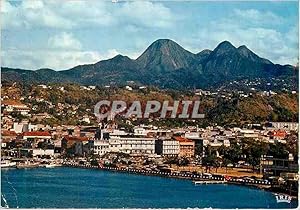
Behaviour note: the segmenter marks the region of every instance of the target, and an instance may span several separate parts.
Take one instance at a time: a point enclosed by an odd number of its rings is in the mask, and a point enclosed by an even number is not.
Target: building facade
[[[64,136],[61,142],[61,149],[62,153],[71,155],[82,156],[89,153],[88,137],[70,136]]]
[[[108,141],[106,140],[94,140],[96,141],[91,141],[89,142],[90,146],[90,148],[93,154],[96,155],[102,156],[103,155],[109,152],[110,152],[110,146]]]
[[[295,122],[270,122],[270,124],[271,124],[273,128],[278,129],[285,130],[294,131],[298,131],[299,124]]]
[[[176,140],[172,138],[160,138],[155,141],[155,153],[159,155],[168,156],[175,156],[179,155],[179,142]]]
[[[120,152],[130,154],[154,154],[155,150],[155,140],[154,138],[142,137],[124,137],[114,136],[109,139],[109,144],[111,153],[112,152]]]
[[[186,138],[178,136],[176,137],[172,137],[179,142],[179,156],[182,157],[193,157],[195,152],[195,142]]]

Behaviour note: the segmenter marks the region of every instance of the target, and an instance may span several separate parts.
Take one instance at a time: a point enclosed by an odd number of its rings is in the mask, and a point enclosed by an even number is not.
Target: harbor
[[[2,176],[1,183],[3,187],[2,193],[9,208],[54,208],[59,205],[62,208],[67,208],[71,206],[74,208],[190,208],[278,208],[295,208],[298,204],[292,199],[291,206],[287,203],[277,203],[275,195],[273,193],[253,187],[244,187],[240,185],[228,184],[211,184],[195,186],[190,178],[167,178],[172,176],[167,176],[162,174],[153,176],[145,173],[142,176],[138,171],[122,172],[111,169],[99,169],[95,167],[64,167],[48,168],[43,167],[27,169],[16,169],[2,170]],[[27,182],[23,182],[24,178]]]
[[[62,160],[44,161],[46,160],[23,159],[19,158],[21,159],[10,159],[12,160],[7,159],[1,160],[1,169],[4,168],[14,168],[19,169],[36,168],[41,167],[52,168],[62,166],[61,161]]]

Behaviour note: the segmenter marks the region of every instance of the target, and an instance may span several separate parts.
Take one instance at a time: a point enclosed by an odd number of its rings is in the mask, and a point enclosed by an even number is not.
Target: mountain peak
[[[148,49],[146,51],[149,49],[161,50],[161,49],[165,48],[180,47],[180,48],[182,47],[175,42],[175,41],[168,39],[159,39],[155,41],[148,47]]]
[[[237,48],[239,49],[245,49],[249,50],[246,45],[242,45]]]
[[[237,48],[234,46],[228,41],[224,41],[222,42],[215,48],[213,52],[215,53],[213,54],[220,55],[224,53],[228,53],[227,52],[236,50]]]
[[[128,56],[124,56],[120,54],[117,55],[110,59],[107,60],[111,60],[119,62],[117,61],[122,62],[123,62],[131,60]]]
[[[228,49],[226,50],[231,49],[237,49],[228,41],[226,40],[222,42],[215,48],[218,49]]]
[[[118,54],[111,59],[128,59],[129,57],[128,56],[124,56],[120,54]]]
[[[176,43],[176,42],[170,39],[159,39],[155,40],[152,44],[163,44],[172,43]]]
[[[267,64],[271,64],[271,62],[269,60],[261,58],[244,45],[242,45],[237,48],[237,49],[240,54],[245,57],[255,62],[261,62]]]
[[[137,62],[141,64],[144,68],[151,69],[155,69],[159,71],[165,71],[178,69],[188,67],[190,62],[194,58],[194,54],[186,50],[174,41],[169,39],[158,39],[151,44],[143,53],[142,55],[137,58]]]
[[[205,49],[200,52],[195,55],[207,55],[211,53],[212,51],[208,49]]]
[[[250,54],[248,53],[254,53],[244,45],[242,45],[237,48],[240,53],[246,56]]]

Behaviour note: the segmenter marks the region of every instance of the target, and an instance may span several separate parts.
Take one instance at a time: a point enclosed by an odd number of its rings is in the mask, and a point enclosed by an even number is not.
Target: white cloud
[[[96,51],[82,51],[74,50],[76,51],[66,50],[59,51],[53,50],[36,50],[32,51],[22,50],[3,50],[1,56],[2,62],[2,66],[6,66],[14,68],[21,68],[34,70],[42,68],[50,68],[56,70],[63,70],[71,68],[78,65],[89,63],[94,63],[100,61],[98,60],[106,59],[106,56],[101,54]]]
[[[27,44],[22,43],[20,46],[14,45],[11,41],[8,45],[4,40],[2,47],[2,65],[5,66],[33,69],[44,68],[52,68],[58,70],[70,68],[76,65],[95,62],[113,57],[118,54],[126,55],[132,58],[136,58],[140,54],[130,51],[119,52],[117,49],[110,49],[98,51],[86,49],[82,44],[79,39],[74,36],[76,31],[93,30],[93,29],[114,30],[118,28],[127,33],[138,33],[145,28],[161,28],[170,27],[174,23],[175,19],[169,8],[158,2],[124,2],[116,4],[107,1],[85,0],[67,1],[53,0],[49,1],[43,0],[25,0],[15,3],[11,3],[6,0],[1,0],[1,20],[2,30],[10,33],[19,32],[25,30],[33,34],[33,40],[37,36],[44,34],[44,37],[38,37],[39,43],[29,44],[29,46],[23,47]],[[54,33],[56,33],[47,39],[45,34]],[[20,42],[24,40],[21,36],[17,35]]]
[[[254,25],[256,24],[249,25],[249,21],[253,21],[253,17],[258,23],[260,19],[265,19],[265,23],[271,20],[271,17],[276,18],[269,12],[264,13],[253,10],[245,10],[245,14],[241,9],[238,13],[229,17],[213,21],[208,24],[208,27],[199,29],[198,33],[194,35],[193,39],[183,41],[194,52],[196,52],[206,48],[213,49],[216,45],[225,40],[229,41],[237,47],[241,45],[245,45],[261,57],[266,58],[275,63],[284,64],[296,64],[298,57],[298,26],[292,27],[289,31],[283,32],[276,29],[276,27],[270,27],[262,25]],[[194,46],[198,46],[197,50]],[[243,13],[243,18],[240,17]],[[282,19],[280,16],[278,19]]]
[[[2,18],[1,22],[4,29],[21,28],[31,29],[40,28],[54,28],[69,29],[102,26],[113,26],[126,24],[129,25],[148,27],[169,27],[175,21],[170,9],[159,3],[145,2],[129,2],[117,4],[112,4],[111,2],[90,0],[91,1],[63,1],[53,0],[49,1],[35,0],[23,0],[19,5],[13,6],[6,0],[1,0],[3,5],[1,9]]]
[[[1,55],[2,59],[2,65],[5,66],[17,68],[22,68],[35,70],[41,68],[51,68],[57,70],[63,70],[71,68],[78,65],[89,63],[94,63],[104,59],[110,58],[110,56],[117,51],[113,50],[109,50],[106,54],[101,54],[97,51],[93,51],[83,50],[82,46],[80,41],[76,39],[72,33],[63,32],[58,34],[54,35],[48,39],[47,45],[43,49],[23,50],[25,49],[12,48],[3,50]]]
[[[76,39],[72,33],[62,32],[62,33],[54,35],[48,39],[47,45],[43,49],[25,50],[27,49],[11,48],[2,50],[1,58],[2,62],[2,66],[5,66],[13,68],[22,68],[27,69],[34,70],[42,68],[50,68],[56,70],[65,70],[73,67],[79,65],[86,64],[95,63],[101,60],[112,58],[119,54],[126,55],[132,58],[136,58],[138,54],[132,53],[120,52],[116,49],[110,49],[103,53],[96,51],[91,51],[82,49],[82,45],[80,41]]]
[[[168,27],[172,26],[176,19],[171,12],[171,10],[160,3],[144,2],[139,1],[135,1],[133,2],[127,2],[122,6],[120,10],[116,15],[121,19],[122,17],[126,17],[126,22],[127,20],[129,24],[138,25],[142,25],[146,27],[156,27],[161,28]]]
[[[241,19],[252,23],[261,25],[262,24],[276,25],[281,24],[284,22],[284,19],[281,17],[269,11],[262,12],[258,10],[253,9],[243,10],[239,9],[235,9],[234,12],[234,16],[240,19],[238,20],[242,20]]]
[[[80,41],[75,38],[71,33],[62,32],[61,34],[58,34],[54,36],[49,38],[48,40],[48,44],[49,48],[60,49],[68,50],[72,50],[81,49],[81,45]]]
[[[13,7],[8,1],[4,0],[0,2],[5,6],[1,10],[1,21],[2,29],[7,29],[11,30],[13,28],[20,28],[22,29],[47,27],[64,28],[71,28],[74,24],[72,20],[59,15],[55,11],[56,8],[51,8],[48,3],[43,3],[45,2],[36,0],[34,1],[30,1],[26,0],[19,3],[21,4]],[[46,2],[51,2],[50,0]]]

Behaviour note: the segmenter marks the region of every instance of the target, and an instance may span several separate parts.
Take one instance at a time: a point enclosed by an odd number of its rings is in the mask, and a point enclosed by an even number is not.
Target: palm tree
[[[223,158],[223,160],[222,165],[225,166],[225,170],[226,174],[227,172],[228,167],[227,167],[229,163],[230,165],[231,161],[229,159],[225,158]]]

